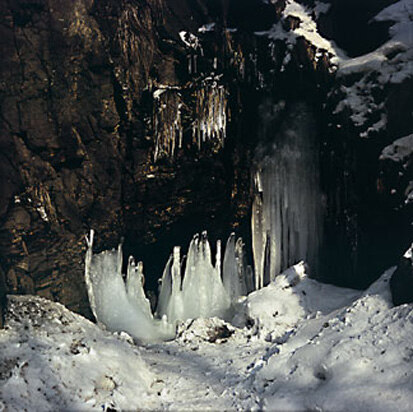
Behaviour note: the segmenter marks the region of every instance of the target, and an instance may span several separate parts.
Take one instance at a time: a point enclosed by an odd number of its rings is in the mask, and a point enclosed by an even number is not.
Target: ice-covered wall
[[[257,149],[254,176],[254,186],[255,196],[252,209],[252,240],[256,282],[256,287],[259,288],[273,279],[284,269],[302,260],[308,262],[313,270],[317,272],[319,248],[322,236],[322,201],[319,178],[319,166],[318,149],[313,118],[307,104],[295,104],[287,113],[285,121],[279,132],[274,131],[269,123],[273,118],[263,113],[262,118],[263,126],[266,136],[261,137],[268,140]],[[267,135],[274,132],[273,136]]]
[[[93,231],[87,240],[88,246],[85,265],[85,277],[91,309],[98,323],[113,331],[124,331],[143,341],[171,340],[175,335],[175,326],[177,321],[204,317],[218,317],[225,318],[230,314],[231,304],[251,290],[252,271],[245,263],[243,244],[241,239],[236,240],[233,233],[228,240],[223,262],[221,256],[221,241],[217,242],[215,263],[213,263],[210,245],[205,232],[200,235],[195,235],[190,244],[185,264],[181,258],[180,247],[175,247],[166,265],[162,276],[156,316],[153,316],[150,305],[143,288],[144,281],[142,261],[136,264],[133,258],[129,258],[125,283],[122,274],[122,251],[120,245],[117,251],[107,251],[93,255],[92,251],[93,241]],[[221,277],[221,268],[223,264],[223,272]]]

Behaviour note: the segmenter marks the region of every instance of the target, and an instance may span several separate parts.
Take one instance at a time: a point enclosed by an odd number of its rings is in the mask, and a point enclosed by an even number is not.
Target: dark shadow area
[[[390,22],[378,22],[372,20],[382,9],[394,3],[396,0],[330,0],[331,7],[327,14],[321,15],[318,21],[318,27],[322,35],[328,39],[333,40],[351,57],[359,56],[370,52],[374,50],[384,43],[388,38],[388,29],[392,23]]]

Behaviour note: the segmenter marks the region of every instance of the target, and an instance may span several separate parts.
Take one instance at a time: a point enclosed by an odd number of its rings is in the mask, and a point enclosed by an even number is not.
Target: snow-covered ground
[[[103,410],[108,407],[120,410],[164,409],[179,410],[243,410],[247,409],[337,411],[409,411],[413,402],[413,305],[392,307],[388,282],[393,269],[388,271],[364,293],[322,284],[305,276],[304,265],[300,264],[278,276],[276,282],[239,300],[232,325],[217,318],[188,321],[179,325],[177,338],[170,342],[135,346],[126,334],[110,334],[78,315],[72,313],[61,305],[36,297],[10,297],[6,329],[0,331],[0,410]]]

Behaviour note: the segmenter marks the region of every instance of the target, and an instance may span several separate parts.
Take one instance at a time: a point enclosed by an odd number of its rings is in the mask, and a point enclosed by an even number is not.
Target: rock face
[[[1,3],[0,37],[3,56],[1,71],[1,126],[0,174],[2,194],[0,202],[0,263],[5,273],[9,293],[34,293],[60,301],[76,311],[88,313],[89,309],[83,281],[84,234],[92,227],[99,233],[100,248],[113,247],[124,235],[126,252],[134,252],[146,262],[158,262],[153,269],[154,284],[170,250],[172,237],[177,242],[201,229],[210,228],[220,234],[239,224],[248,212],[248,181],[247,154],[243,147],[216,151],[213,146],[199,153],[190,142],[183,142],[189,150],[179,152],[176,161],[166,158],[154,163],[153,109],[155,105],[152,92],[159,88],[172,88],[197,80],[198,75],[188,76],[187,61],[192,52],[180,39],[177,28],[193,30],[205,22],[209,12],[202,3],[176,6],[177,15],[160,1],[99,1],[77,0],[73,2],[24,0]],[[185,90],[188,116],[194,113],[193,96],[201,87],[196,85]],[[218,2],[212,8],[222,15],[222,5]],[[149,246],[158,241],[156,256]],[[184,20],[187,14],[194,14],[194,20]]]
[[[68,3],[55,0],[19,0],[0,3],[0,43],[3,59],[0,71],[0,189],[0,264],[10,293],[34,293],[62,302],[73,310],[90,315],[83,279],[84,235],[92,227],[98,232],[98,249],[112,248],[125,236],[124,250],[145,262],[148,288],[154,288],[173,245],[186,244],[195,232],[207,229],[212,239],[226,236],[235,229],[248,241],[252,196],[250,171],[257,142],[274,137],[281,121],[274,115],[262,131],[263,110],[283,102],[286,108],[297,101],[304,101],[314,108],[320,147],[322,189],[326,198],[326,249],[324,274],[342,266],[334,281],[351,286],[364,286],[401,252],[410,233],[405,225],[408,215],[405,208],[399,213],[378,188],[378,157],[384,146],[412,131],[412,120],[407,108],[412,95],[412,81],[371,92],[377,107],[385,107],[389,125],[373,139],[360,141],[359,134],[365,131],[353,125],[347,110],[333,114],[342,98],[341,86],[349,87],[358,80],[352,75],[336,78],[330,54],[292,32],[300,26],[300,18],[283,14],[286,2],[219,0],[212,1],[142,0],[76,0]],[[342,16],[338,2],[333,2],[333,8],[317,22],[326,37],[342,39],[344,25],[333,26]],[[384,251],[381,234],[401,231],[402,235],[369,273],[365,271],[373,258],[369,246],[372,241]],[[281,40],[270,41],[266,36],[252,34],[268,30],[275,23],[297,38],[292,46]],[[370,32],[362,46],[354,47],[353,54],[372,50],[377,46]],[[376,11],[376,4],[363,11],[366,22]],[[367,127],[381,114],[373,111]],[[387,25],[380,25],[380,36],[385,37]]]

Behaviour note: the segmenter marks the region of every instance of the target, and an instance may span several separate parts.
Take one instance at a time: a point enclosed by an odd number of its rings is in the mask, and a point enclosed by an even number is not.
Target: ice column
[[[314,130],[314,121],[306,104],[296,104],[290,111],[278,133],[273,136],[270,147],[261,146],[257,151],[256,156],[257,163],[254,182],[255,194],[252,210],[252,240],[257,289],[272,280],[283,270],[301,260],[308,262],[311,268],[317,272],[318,256],[322,233],[322,214],[318,151]],[[268,125],[264,125],[265,130],[272,130]],[[263,119],[267,118],[264,113]]]
[[[236,241],[235,235],[233,232],[229,238],[226,246],[223,264],[223,284],[228,294],[232,301],[239,297],[247,294],[247,286],[246,282],[247,274],[247,267],[245,263],[244,252],[244,245],[241,238]]]

